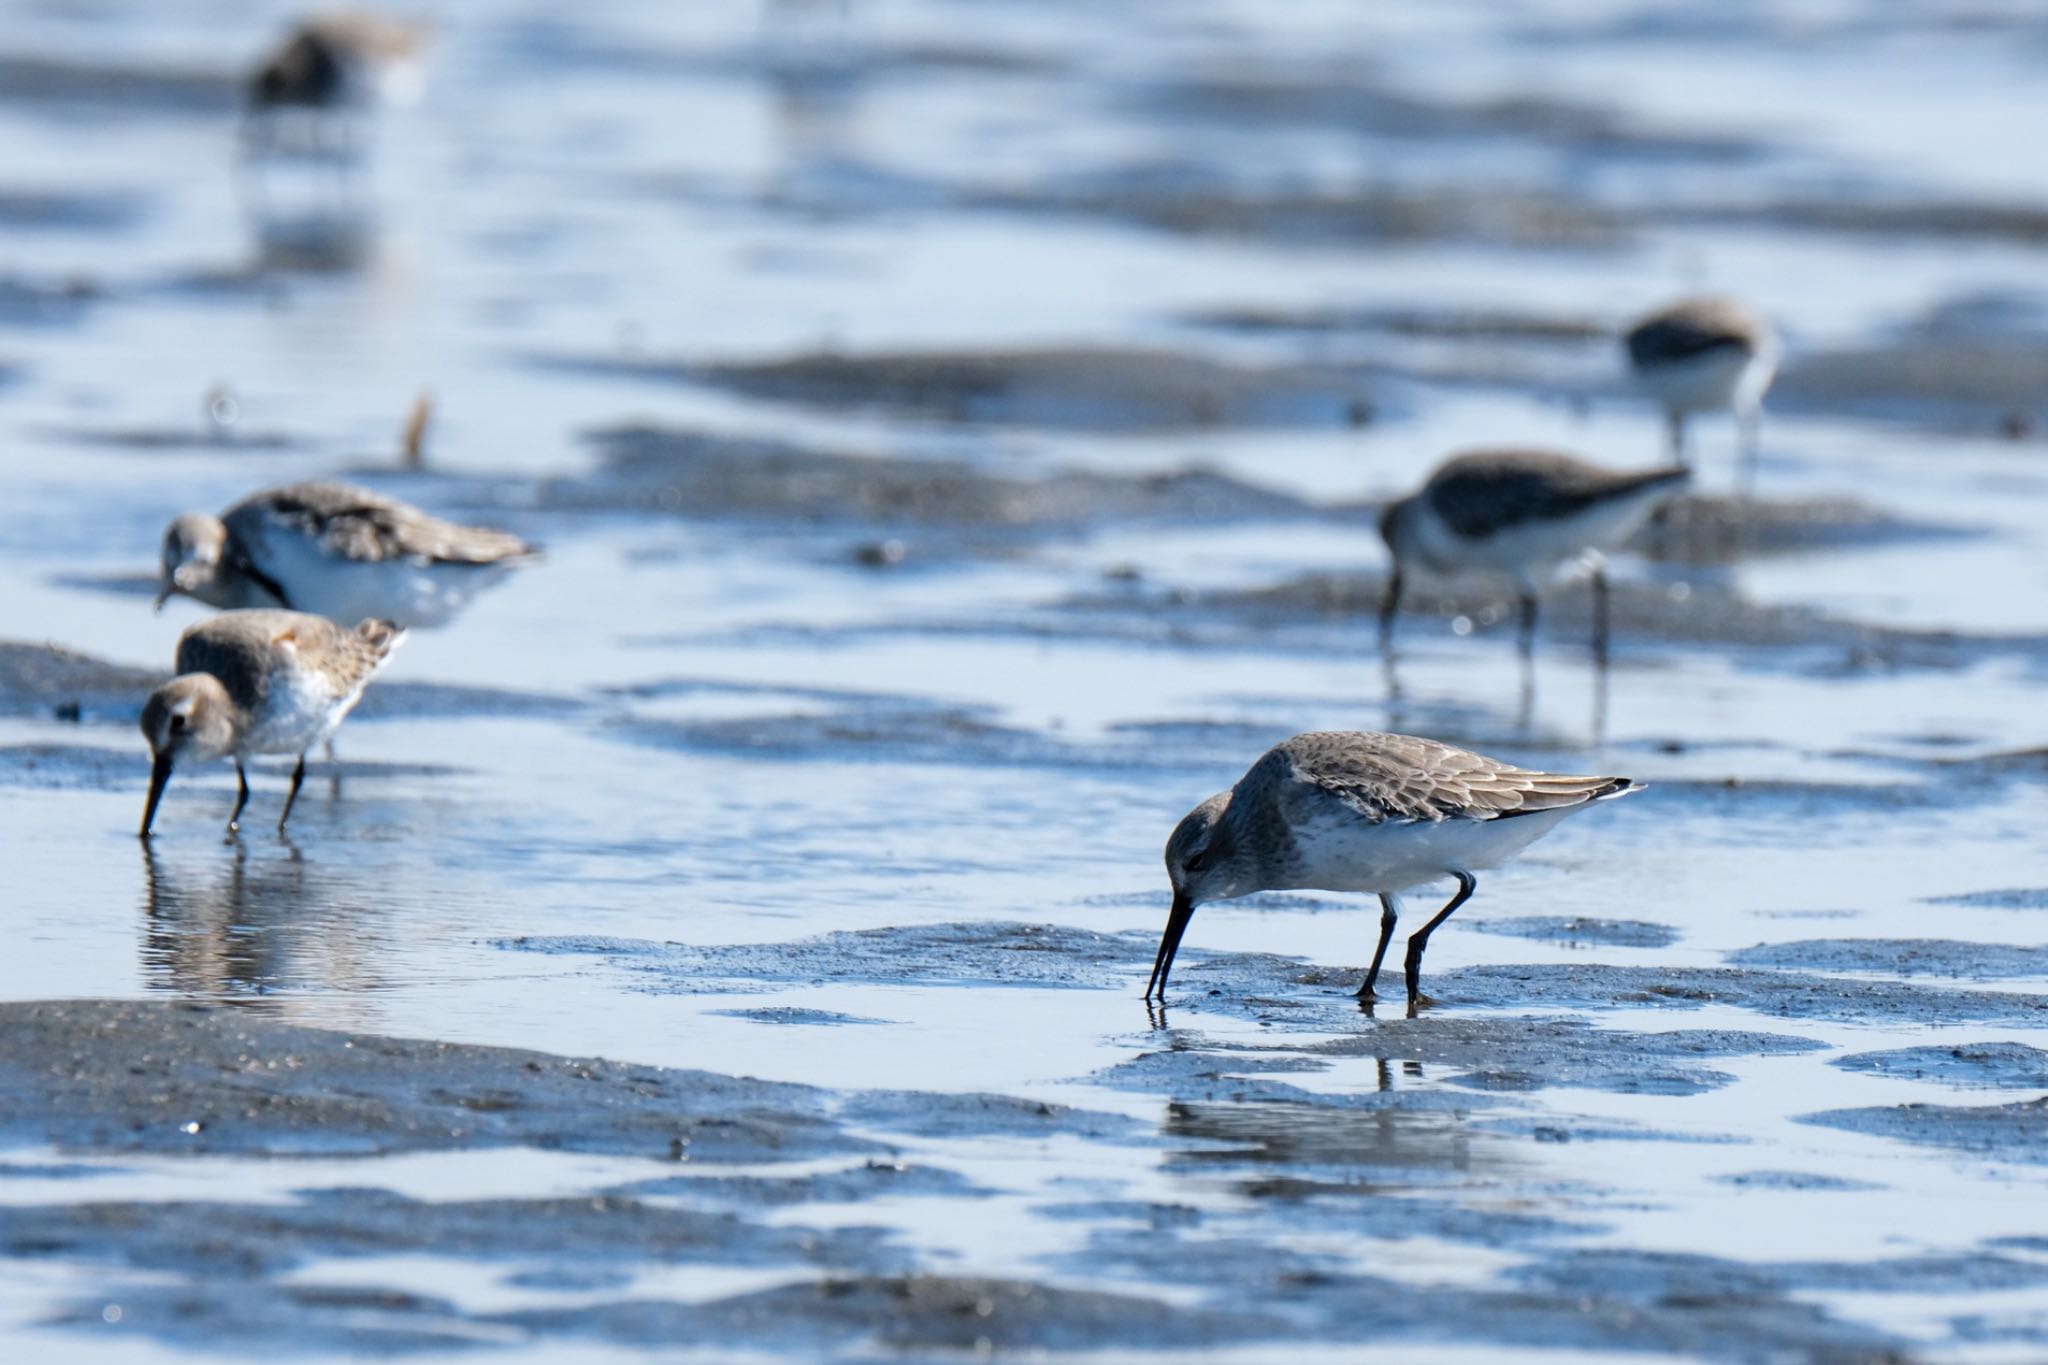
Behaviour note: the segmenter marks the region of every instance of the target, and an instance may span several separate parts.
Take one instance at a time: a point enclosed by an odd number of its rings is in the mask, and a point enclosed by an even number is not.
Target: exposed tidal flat
[[[241,75],[283,23],[194,6],[0,7],[0,428],[1,432],[0,837],[12,939],[0,979],[0,1338],[19,1359],[298,1356],[785,1359],[1058,1355],[1418,1359],[2027,1360],[2048,1349],[2041,1098],[2048,1094],[2047,793],[2042,193],[2003,147],[2038,104],[2039,16],[1871,4],[1813,13],[1311,8],[853,4],[835,8],[616,4],[545,16],[496,2],[441,16],[423,100],[380,111],[346,231],[252,222],[232,163]],[[134,838],[150,764],[135,719],[198,605],[149,610],[164,523],[276,482],[342,476],[543,543],[548,555],[443,631],[417,631],[310,774],[286,841],[270,833],[288,765],[257,765],[244,837],[222,842],[232,771],[180,771],[146,847]],[[1285,891],[1200,911],[1162,1011],[1138,999],[1169,899],[1159,849],[1179,815],[1279,738],[1304,729],[1407,730],[1559,771],[1628,773],[1650,789],[1541,843],[1432,938],[1426,1010],[1354,1000],[1378,920],[1369,897]],[[1396,656],[1378,650],[1379,511],[1452,449],[1537,444],[1644,469],[1661,459],[1659,417],[1624,381],[1616,332],[1644,307],[1701,287],[1751,297],[1786,333],[1754,489],[1738,488],[1732,422],[1695,423],[1696,484],[1615,559],[1613,664],[1593,668],[1584,589],[1554,593],[1529,667],[1514,653],[1514,595],[1479,580],[1412,587]],[[423,388],[434,398],[424,467],[404,467],[400,424]]]

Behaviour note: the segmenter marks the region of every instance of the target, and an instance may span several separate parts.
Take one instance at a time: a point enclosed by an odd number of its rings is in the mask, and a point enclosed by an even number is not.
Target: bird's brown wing
[[[1553,774],[1516,767],[1436,741],[1407,736],[1365,732],[1330,732],[1300,735],[1273,750],[1309,788],[1336,799],[1370,822],[1502,818],[1565,807],[1630,790],[1635,784],[1626,778]]]
[[[1654,486],[1682,483],[1688,476],[1685,470],[1676,468],[1642,472],[1614,472],[1557,452],[1505,450],[1472,452],[1447,462],[1430,480],[1424,492],[1432,511],[1459,536],[1481,539],[1523,523],[1566,518],[1604,502]]]
[[[534,555],[537,548],[509,533],[488,528],[463,526],[430,515],[403,502],[368,489],[340,482],[312,481],[266,491],[240,503],[223,518],[240,540],[260,542],[260,526],[249,523],[280,522],[297,528],[336,554],[358,563],[408,559],[440,563],[484,565]]]

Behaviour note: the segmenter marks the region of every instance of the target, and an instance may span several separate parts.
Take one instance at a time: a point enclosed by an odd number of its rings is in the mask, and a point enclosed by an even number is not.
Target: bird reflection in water
[[[223,858],[216,846],[168,858],[144,843],[144,930],[141,943],[142,973],[151,990],[204,999],[249,1002],[314,991],[354,994],[383,984],[374,963],[382,956],[382,940],[351,880],[337,876],[331,866],[306,859],[287,839],[281,852],[269,841],[253,858],[249,846],[237,839]]]
[[[1197,1141],[1208,1147],[1176,1154],[1171,1163],[1182,1167],[1224,1164],[1269,1163],[1385,1169],[1428,1169],[1469,1172],[1511,1165],[1508,1145],[1472,1129],[1468,1115],[1443,1109],[1294,1102],[1201,1102],[1169,1103],[1162,1132],[1166,1137]],[[1392,1071],[1383,1069],[1382,1076],[1391,1084]]]

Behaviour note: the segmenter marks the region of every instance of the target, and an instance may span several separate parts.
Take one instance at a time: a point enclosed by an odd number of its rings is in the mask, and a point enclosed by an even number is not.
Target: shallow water
[[[14,929],[0,1000],[211,1001],[288,1053],[299,1025],[795,1083],[829,1144],[694,1157],[526,1123],[515,1069],[501,1137],[419,1150],[364,1118],[364,1156],[308,1155],[301,1134],[223,1115],[186,1142],[115,1095],[91,1132],[33,1107],[39,1054],[0,1068],[12,1112],[0,1165],[0,1337],[14,1354],[158,1361],[192,1349],[582,1359],[1172,1350],[1218,1360],[1301,1358],[1397,1340],[1403,1359],[2034,1359],[2048,1334],[2036,1111],[2047,1075],[2048,969],[2040,955],[2042,584],[2043,205],[2005,135],[2039,104],[2045,29],[2032,11],[1862,4],[1684,20],[1624,6],[1120,6],[483,4],[441,17],[424,101],[379,112],[354,258],[306,271],[259,246],[231,157],[234,81],[287,17],[193,4],[0,7],[15,65],[0,67],[0,488],[14,514],[0,543],[0,798]],[[157,536],[173,514],[307,475],[344,475],[545,541],[550,554],[442,633],[415,632],[275,838],[283,772],[261,772],[246,836],[223,844],[229,773],[180,774],[147,851],[133,837],[147,766],[133,716],[196,604],[146,610]],[[1391,667],[1374,647],[1375,505],[1461,445],[1555,443],[1619,465],[1657,457],[1658,420],[1621,386],[1606,330],[1668,294],[1708,286],[1761,299],[1789,336],[1754,505],[1734,503],[1730,424],[1700,422],[1701,492],[1763,550],[1625,558],[1615,667],[1602,681],[1585,659],[1583,596],[1561,593],[1528,680],[1498,601],[1422,594]],[[1377,917],[1343,896],[1287,894],[1202,909],[1162,1020],[1137,999],[1166,905],[1158,850],[1174,819],[1278,738],[1305,728],[1407,728],[1535,764],[1635,775],[1649,792],[1559,829],[1432,939],[1420,1018],[1350,999]],[[451,1072],[392,1070],[404,1105],[514,1061],[479,1052]],[[422,389],[435,397],[427,471],[397,470],[398,428]],[[333,187],[289,175],[266,192],[317,206]],[[46,643],[113,664],[52,671]]]

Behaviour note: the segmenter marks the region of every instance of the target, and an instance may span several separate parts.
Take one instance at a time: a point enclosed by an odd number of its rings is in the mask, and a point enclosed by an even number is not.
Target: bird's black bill
[[[1174,896],[1167,925],[1161,940],[1151,977],[1144,998],[1157,998],[1162,1000],[1175,955],[1193,913],[1194,905],[1185,893],[1177,891]]]
[[[138,836],[144,839],[148,838],[161,797],[172,771],[172,760],[168,754],[156,756],[153,763],[149,788],[144,812]]]

